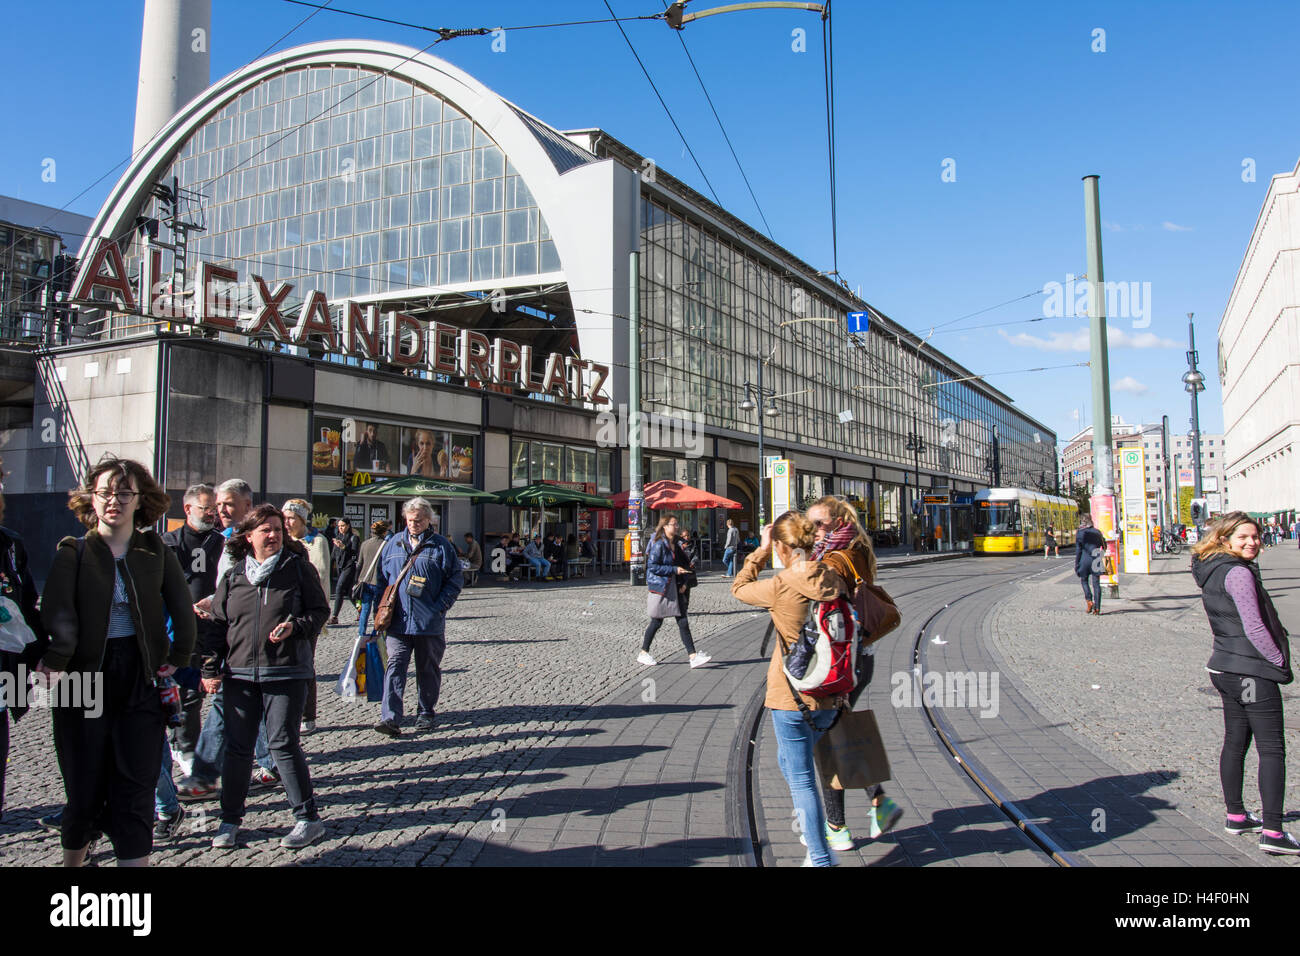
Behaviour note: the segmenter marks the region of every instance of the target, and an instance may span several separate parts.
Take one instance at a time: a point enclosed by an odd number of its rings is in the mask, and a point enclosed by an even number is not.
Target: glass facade
[[[511,487],[521,487],[540,481],[577,482],[594,485],[597,494],[606,495],[616,491],[611,486],[612,452],[585,447],[569,446],[552,442],[519,440],[511,441]]]
[[[482,282],[559,270],[560,262],[546,224],[523,178],[489,136],[449,102],[406,81],[358,68],[305,68],[273,76],[225,105],[187,140],[162,178],[203,192],[207,231],[190,240],[190,263],[200,259],[296,286],[288,301],[299,302],[305,289],[319,289],[332,300],[438,284]],[[170,253],[164,253],[163,273],[171,272]]]
[[[3,304],[0,314],[0,341],[28,341],[46,337],[46,299],[52,267],[60,246],[59,238],[55,235],[5,223],[0,225],[0,300]]]
[[[710,424],[757,435],[757,411],[742,411],[746,381],[757,384],[759,362],[770,355],[763,371],[763,386],[776,392],[779,416],[765,420],[765,433],[772,442],[797,442],[913,467],[913,456],[905,449],[908,431],[918,431],[925,445],[919,464],[922,469],[987,484],[996,426],[1002,484],[1053,488],[1056,474],[1054,435],[1041,433],[1006,405],[970,383],[953,381],[965,374],[946,367],[935,353],[904,347],[893,334],[881,332],[878,322],[853,345],[844,329],[844,307],[791,273],[774,268],[743,243],[716,232],[643,192],[641,234],[642,393],[646,400],[705,415]],[[851,421],[840,422],[843,411],[851,412]]]

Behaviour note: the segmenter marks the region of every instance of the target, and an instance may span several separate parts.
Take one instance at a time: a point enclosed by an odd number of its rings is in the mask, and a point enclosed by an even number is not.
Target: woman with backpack
[[[750,605],[768,609],[778,638],[768,670],[765,705],[769,708],[778,745],[778,763],[788,785],[809,853],[803,865],[830,866],[834,861],[826,840],[824,811],[817,792],[813,750],[817,739],[831,726],[844,699],[837,697],[814,697],[796,693],[782,669],[785,656],[800,637],[812,602],[833,600],[849,590],[842,576],[823,563],[808,560],[815,543],[814,526],[807,518],[793,511],[781,515],[772,525],[763,528],[757,550],[748,555],[732,586],[733,596]],[[759,581],[757,576],[774,551],[784,567],[774,577]]]
[[[329,614],[329,602],[303,545],[285,533],[281,511],[266,503],[250,511],[231,536],[226,548],[235,562],[219,583],[210,605],[213,617],[212,650],[203,663],[203,689],[211,694],[224,687],[227,746],[222,776],[221,823],[212,847],[234,849],[244,813],[253,759],[253,746],[264,716],[269,747],[296,818],[294,829],[280,841],[283,848],[307,847],[325,833],[315,805],[307,764],[299,742],[300,725],[310,686],[315,686],[314,641]]]
[[[693,574],[688,558],[677,539],[678,527],[677,517],[669,515],[660,517],[645,556],[649,623],[644,633],[642,648],[636,660],[643,665],[653,666],[658,663],[649,653],[654,637],[665,618],[672,617],[676,619],[680,637],[689,657],[691,668],[704,665],[712,659],[709,655],[695,649],[687,617],[690,585]]]
[[[82,485],[69,493],[69,508],[89,529],[83,539],[61,539],[42,595],[41,614],[51,642],[39,667],[44,682],[81,680],[83,689],[98,687],[99,707],[93,709],[77,698],[53,709],[54,742],[66,795],[60,830],[64,866],[81,867],[98,822],[105,819],[119,866],[148,866],[153,837],[155,792],[162,766],[165,720],[158,680],[189,664],[197,630],[191,594],[177,556],[150,527],[165,514],[171,501],[140,462],[107,456],[89,470]],[[166,617],[170,618],[174,636],[169,643]]]
[[[808,509],[807,516],[814,526],[815,544],[811,557],[834,567],[848,583],[860,580],[868,584],[875,582],[877,564],[870,538],[862,528],[855,509],[843,499],[828,495],[816,501]],[[827,819],[826,836],[831,849],[848,850],[854,847],[853,835],[845,823],[844,790],[834,789],[823,779],[822,792]],[[886,794],[878,782],[867,792],[872,801],[868,823],[870,839],[876,839],[895,826],[904,813]],[[850,697],[851,707],[866,690],[874,673],[874,646],[862,648],[858,671],[858,686]]]
[[[1213,649],[1206,668],[1223,704],[1225,731],[1220,760],[1220,778],[1226,806],[1225,831],[1231,834],[1260,832],[1259,848],[1269,854],[1300,855],[1300,842],[1282,828],[1285,788],[1285,753],[1283,703],[1280,686],[1293,681],[1288,635],[1265,588],[1255,560],[1261,547],[1259,526],[1248,514],[1237,510],[1216,520],[1193,548],[1193,571],[1213,635]],[[1244,760],[1253,737],[1259,753],[1258,783],[1262,802],[1262,819],[1248,812],[1243,802]]]

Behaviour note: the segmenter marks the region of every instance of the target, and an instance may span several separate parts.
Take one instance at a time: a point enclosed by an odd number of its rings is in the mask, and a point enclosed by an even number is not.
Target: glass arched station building
[[[313,43],[268,56],[220,80],[186,106],[139,152],[96,215],[70,298],[77,310],[59,344],[35,357],[32,427],[9,432],[7,494],[35,520],[61,513],[76,470],[108,449],[150,461],[176,502],[187,484],[240,476],[269,501],[308,493],[321,515],[392,516],[392,501],[365,494],[369,482],[409,473],[494,490],[541,480],[571,482],[603,495],[625,489],[631,253],[639,252],[641,398],[646,481],[670,476],[740,501],[742,528],[756,522],[758,410],[743,411],[744,383],[758,380],[784,397],[764,420],[765,453],[793,461],[798,500],[833,492],[853,497],[878,531],[904,527],[912,500],[924,495],[950,546],[971,540],[966,502],[995,475],[1003,486],[1056,487],[1055,435],[991,387],[799,259],[600,129],[559,132],[445,61],[390,43],[354,40]],[[439,502],[444,532],[488,534],[530,519],[503,506],[475,506],[453,496]],[[868,331],[850,336],[843,321],[848,312],[869,312]],[[914,429],[925,445],[917,461],[906,442]],[[711,535],[720,516],[705,512],[696,518]],[[623,523],[615,511],[599,524]]]

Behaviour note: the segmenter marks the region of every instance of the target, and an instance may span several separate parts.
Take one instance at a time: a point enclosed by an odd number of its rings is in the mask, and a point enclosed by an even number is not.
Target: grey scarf
[[[256,587],[268,578],[277,565],[279,557],[284,553],[283,548],[259,564],[251,552],[245,557],[245,574],[250,584]]]

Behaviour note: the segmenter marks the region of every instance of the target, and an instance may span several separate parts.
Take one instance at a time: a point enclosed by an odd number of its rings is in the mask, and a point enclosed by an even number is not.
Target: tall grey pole
[[[763,384],[763,361],[760,356],[757,373],[758,411],[758,455],[759,459],[758,506],[758,517],[759,533],[767,523],[766,518],[765,495],[767,479],[765,473],[764,423],[765,411],[763,404],[764,397]]]
[[[1107,539],[1107,553],[1116,572],[1119,568],[1118,528],[1120,522],[1116,513],[1109,391],[1108,349],[1106,325],[1104,281],[1098,175],[1083,176],[1085,188],[1085,228],[1089,292],[1090,356],[1092,379],[1094,481],[1091,508],[1094,523]],[[1118,579],[1116,575],[1105,575],[1112,595],[1118,595]]]
[[[1200,449],[1201,437],[1199,426],[1199,405],[1198,401],[1199,379],[1191,387],[1191,422],[1193,434],[1192,451],[1194,474],[1194,497],[1200,499],[1203,494],[1201,453]],[[1194,327],[1191,314],[1189,312],[1189,347],[1188,358],[1191,371],[1199,374],[1197,367],[1197,355],[1194,339]]]
[[[1175,522],[1176,506],[1176,489],[1172,483],[1172,475],[1170,450],[1169,420],[1166,414],[1162,418],[1162,431],[1163,467],[1166,517],[1165,528],[1171,528]]]
[[[640,351],[641,345],[639,298],[639,251],[631,251],[629,266],[629,359],[628,408],[627,413],[630,468],[629,499],[629,533],[631,537],[631,559],[629,563],[629,583],[635,586],[641,559],[641,528],[643,483],[641,445]]]

